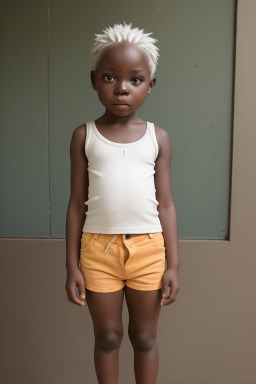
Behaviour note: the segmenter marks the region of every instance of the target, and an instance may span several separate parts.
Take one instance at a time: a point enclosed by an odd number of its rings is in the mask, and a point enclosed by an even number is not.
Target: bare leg
[[[161,308],[160,304],[161,296],[161,290],[149,291],[140,291],[125,287],[125,292],[127,304],[129,312],[129,327],[128,332],[134,351],[134,369],[136,381],[136,384],[156,384],[159,362],[158,348],[156,339],[157,337],[157,326],[159,315]]]
[[[124,289],[119,290],[119,291],[111,293],[97,293],[87,290],[86,291],[86,300],[93,322],[95,339],[94,358],[95,368],[99,384],[118,384],[119,362],[119,351],[123,335],[122,312]]]

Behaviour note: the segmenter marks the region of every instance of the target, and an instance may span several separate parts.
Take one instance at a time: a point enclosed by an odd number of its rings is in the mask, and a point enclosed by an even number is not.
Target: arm
[[[77,285],[81,299],[85,299],[85,290],[83,276],[79,267],[79,259],[82,230],[85,218],[85,202],[88,198],[88,172],[87,170],[88,164],[84,148],[86,133],[85,125],[82,125],[74,130],[71,141],[70,148],[71,172],[71,193],[67,211],[66,224],[66,259],[67,279],[65,287],[69,301],[79,305],[84,305],[84,301],[77,299],[75,291]]]
[[[171,178],[171,163],[172,153],[171,144],[168,132],[156,126],[156,134],[159,147],[159,153],[155,163],[155,175],[156,197],[159,203],[158,207],[159,217],[163,230],[163,235],[166,249],[167,269],[163,275],[162,296],[161,305],[168,305],[175,301],[179,290],[178,273],[179,268],[178,251],[178,229],[176,209],[173,200]],[[168,294],[169,287],[171,292]]]

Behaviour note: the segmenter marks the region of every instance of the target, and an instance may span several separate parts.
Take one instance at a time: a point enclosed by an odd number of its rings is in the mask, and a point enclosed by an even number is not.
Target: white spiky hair
[[[125,22],[124,25],[119,24],[115,24],[113,27],[109,27],[102,31],[104,34],[95,34],[95,39],[92,51],[93,64],[93,68],[96,69],[99,60],[104,50],[109,47],[122,42],[127,41],[135,45],[146,53],[150,69],[151,78],[152,78],[156,70],[157,63],[159,55],[159,50],[155,45],[157,40],[149,36],[153,33],[144,33],[144,30],[140,30],[139,28],[132,28],[132,24],[127,25]]]

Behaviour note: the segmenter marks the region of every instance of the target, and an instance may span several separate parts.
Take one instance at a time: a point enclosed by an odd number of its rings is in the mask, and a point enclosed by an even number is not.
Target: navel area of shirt
[[[146,233],[162,232],[162,228],[157,207],[159,203],[156,199],[156,192],[154,179],[155,169],[155,161],[158,154],[158,146],[155,134],[155,129],[152,123],[147,122],[147,128],[143,137],[137,141],[132,143],[115,143],[105,138],[98,130],[93,121],[86,124],[87,130],[86,135],[85,152],[88,159],[88,168],[89,184],[88,199],[85,203],[88,207],[83,228],[83,232],[114,234],[135,233],[133,234]]]

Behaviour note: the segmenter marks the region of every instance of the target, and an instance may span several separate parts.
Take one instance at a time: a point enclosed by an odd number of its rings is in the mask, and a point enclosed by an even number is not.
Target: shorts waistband
[[[153,233],[139,234],[118,234],[112,235],[114,234],[108,234],[94,233],[92,237],[94,238],[92,239],[97,239],[99,236],[102,237],[106,239],[110,239],[110,240],[104,252],[107,252],[109,248],[114,241],[116,241],[121,244],[124,241],[128,241],[133,238],[140,238],[147,237],[151,238],[155,235]]]
[[[105,238],[110,238],[110,239],[116,236],[116,239],[123,239],[127,240],[126,236],[129,235],[129,238],[142,237],[146,236],[147,237],[152,238],[154,235],[154,233],[150,233],[134,234],[106,234],[96,233],[92,233],[94,239],[97,239],[99,236]]]

